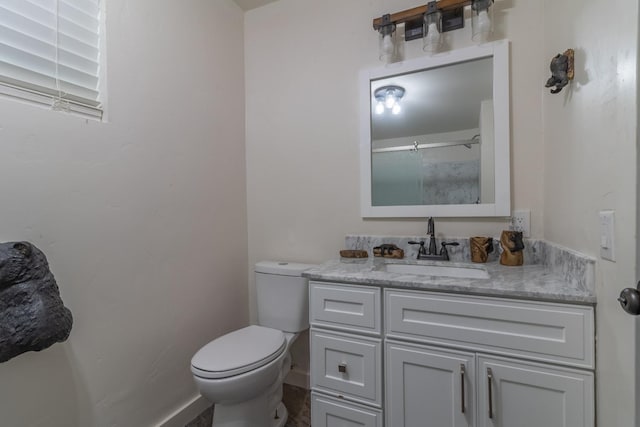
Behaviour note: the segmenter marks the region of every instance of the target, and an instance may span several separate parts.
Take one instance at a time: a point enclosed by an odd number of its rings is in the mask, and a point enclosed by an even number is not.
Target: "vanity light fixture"
[[[437,52],[441,47],[441,33],[458,29],[464,27],[464,7],[471,6],[472,18],[472,40],[482,44],[487,41],[493,30],[493,23],[492,19],[493,11],[492,7],[494,0],[436,0],[424,5],[391,14],[387,14],[373,20],[373,29],[379,32],[380,42],[380,59],[387,63],[395,61],[397,49],[396,40],[396,29],[398,24],[405,24],[405,40],[409,41],[418,38],[423,38],[423,49],[428,52]]]
[[[405,93],[405,89],[402,87],[394,85],[390,85],[386,86],[383,86],[375,90],[374,95],[376,100],[375,113],[379,115],[384,113],[386,110],[390,110],[395,116],[401,112],[400,101]]]

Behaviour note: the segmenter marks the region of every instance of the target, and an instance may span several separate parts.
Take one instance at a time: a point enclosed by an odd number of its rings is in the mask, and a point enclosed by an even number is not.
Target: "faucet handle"
[[[445,251],[446,253],[446,246],[459,246],[459,242],[441,242],[441,251]]]
[[[425,241],[408,241],[408,244],[415,245],[420,245],[419,252],[418,250],[418,255],[422,255],[426,254]]]
[[[441,249],[440,254],[445,260],[449,260],[449,257],[448,252],[446,247],[449,246],[459,246],[459,242],[441,242]]]

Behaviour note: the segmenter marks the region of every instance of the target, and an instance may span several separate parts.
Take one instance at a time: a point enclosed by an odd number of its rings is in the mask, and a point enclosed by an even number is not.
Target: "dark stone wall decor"
[[[0,243],[0,362],[4,362],[27,351],[40,351],[49,347],[55,343],[65,341],[70,333],[73,321],[71,311],[64,306],[59,294],[59,290],[53,275],[50,271],[46,257],[38,248],[28,242]]]

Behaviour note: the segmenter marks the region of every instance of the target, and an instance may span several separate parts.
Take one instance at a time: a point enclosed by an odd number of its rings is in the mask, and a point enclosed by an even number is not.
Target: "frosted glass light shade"
[[[442,47],[441,24],[441,13],[438,11],[430,13],[424,15],[423,40],[423,50],[426,52],[433,53],[439,51]]]
[[[438,52],[441,48],[442,44],[442,38],[440,32],[435,24],[431,24],[427,27],[425,27],[425,35],[423,38],[423,51],[427,52],[432,53]]]
[[[390,63],[394,61],[396,50],[396,40],[395,31],[391,32],[385,34],[385,31],[381,31],[379,34],[379,59],[386,63]]]
[[[474,0],[472,4],[472,40],[477,43],[485,43],[489,40],[493,32],[493,13],[492,0]]]

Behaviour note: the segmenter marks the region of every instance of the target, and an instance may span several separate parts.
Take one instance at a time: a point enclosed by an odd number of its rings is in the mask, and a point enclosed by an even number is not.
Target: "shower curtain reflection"
[[[423,205],[423,195],[422,156],[420,152],[412,151],[372,153],[372,205],[377,206],[388,206]]]
[[[377,206],[400,206],[456,204],[474,204],[480,201],[480,156],[478,144],[472,148],[462,146],[435,148],[427,150],[372,153],[372,205]],[[460,152],[453,156],[452,151],[466,151],[464,160],[459,160]]]

